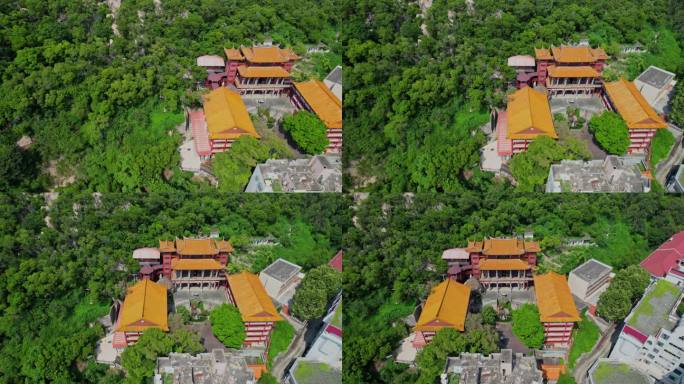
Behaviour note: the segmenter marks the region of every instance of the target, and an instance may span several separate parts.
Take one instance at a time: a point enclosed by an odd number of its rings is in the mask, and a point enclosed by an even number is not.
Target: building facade
[[[472,271],[472,276],[479,280],[483,287],[487,289],[527,289],[532,282],[532,271],[537,261],[537,253],[541,251],[538,242],[512,238],[490,238],[483,241],[469,241],[466,251],[469,255]]]
[[[497,123],[497,135],[500,141],[498,145],[500,154],[514,154],[526,151],[530,143],[539,136],[548,136],[554,139],[558,138],[554,126],[547,94],[526,86],[508,96],[507,110],[505,114],[500,114]]]
[[[627,317],[617,340],[610,354],[610,359],[626,363],[649,375],[661,384],[680,384],[684,376],[684,321],[676,310],[683,297],[683,287],[665,279],[658,279],[650,285],[642,298]]]
[[[245,326],[246,338],[244,342],[244,346],[258,346],[268,348],[270,341],[270,336],[276,321],[282,321],[282,319],[268,295],[258,276],[247,272],[243,272],[228,276],[228,292],[230,301],[238,308]]]
[[[118,311],[116,323],[114,326],[113,347],[117,349],[121,349],[136,342],[145,330],[152,328],[156,328],[165,332],[169,332],[167,313],[168,313],[167,302],[167,290],[165,286],[154,282],[148,279],[143,279],[128,288],[126,296],[123,303]]]
[[[226,57],[225,66],[225,83],[234,86],[243,94],[280,94],[288,90],[291,84],[289,75],[294,64],[301,58],[291,50],[273,46],[262,46],[246,47],[242,46],[237,49],[224,49]]]
[[[161,267],[163,276],[171,281],[175,289],[192,288],[217,288],[226,285],[225,268],[233,251],[232,245],[229,241],[207,238],[186,238],[173,241],[160,241],[159,249],[161,257]]]
[[[301,271],[301,267],[295,264],[279,258],[259,273],[259,278],[270,297],[279,305],[287,307],[294,295],[296,288],[304,277],[304,275]]]
[[[568,279],[568,284],[570,288],[570,293],[589,305],[588,312],[595,316],[597,302],[600,296],[608,287],[613,276],[612,267],[598,261],[594,259],[590,259],[570,272]]]
[[[327,153],[340,153],[342,149],[342,143],[343,139],[342,130],[342,107],[341,100],[322,82],[318,80],[310,80],[305,82],[297,82],[293,83],[292,92],[292,103],[298,109],[306,110],[317,115],[325,125],[327,130],[327,136],[329,143],[325,151]]]
[[[604,84],[605,91],[603,99],[607,108],[618,113],[625,122],[629,131],[630,141],[630,145],[627,151],[628,154],[634,154],[649,153],[650,149],[650,144],[658,129],[663,129],[667,128],[667,123],[655,112],[637,89],[634,83],[621,78],[620,80]]]
[[[417,349],[421,348],[430,342],[436,333],[440,330],[446,328],[452,328],[463,332],[465,328],[465,321],[468,310],[471,291],[469,287],[450,278],[447,279],[433,288],[427,298],[414,328],[415,334],[412,344]]]
[[[558,47],[535,49],[537,76],[537,84],[546,87],[550,95],[558,97],[573,97],[590,96],[601,92],[601,82],[600,77],[605,63],[609,57],[602,48],[594,49],[588,46],[562,46]]]
[[[569,287],[565,277],[554,272],[549,272],[542,275],[535,275],[534,282],[536,300],[540,315],[540,319],[543,324],[545,338],[544,345],[554,347],[567,347],[571,344],[572,331],[575,324],[581,320]]]

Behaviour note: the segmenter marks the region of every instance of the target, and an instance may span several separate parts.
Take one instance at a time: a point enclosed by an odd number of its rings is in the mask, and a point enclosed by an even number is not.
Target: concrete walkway
[[[668,129],[675,137],[675,143],[668,157],[657,165],[655,172],[655,179],[664,187],[666,187],[667,177],[673,167],[681,164],[684,159],[684,150],[682,146],[683,135],[681,129],[671,124],[668,124]]]
[[[597,344],[589,353],[582,354],[576,361],[573,370],[573,375],[577,384],[584,384],[588,383],[588,372],[589,370],[599,358],[606,357],[608,354],[612,345],[612,339],[616,328],[615,324],[612,324],[602,335]]]

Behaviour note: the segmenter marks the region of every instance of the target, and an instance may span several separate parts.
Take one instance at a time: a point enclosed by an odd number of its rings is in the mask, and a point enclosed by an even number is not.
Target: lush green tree
[[[338,271],[327,265],[322,265],[311,270],[307,273],[295,293],[292,304],[292,311],[294,315],[303,320],[310,320],[322,317],[326,312],[327,306],[330,300],[341,288],[342,280],[342,276]]]
[[[609,111],[604,111],[603,113],[593,116],[589,123],[589,130],[594,136],[599,145],[610,154],[624,155],[630,143],[629,134],[626,123],[622,119],[617,113]]]
[[[491,306],[488,305],[483,308],[482,313],[482,319],[484,324],[492,325],[496,324],[497,320],[497,313],[495,309]]]
[[[270,158],[282,158],[287,157],[288,153],[287,149],[281,146],[271,142],[267,143],[256,139],[252,136],[244,135],[234,142],[229,151],[216,154],[212,162],[212,168],[215,175],[219,181],[218,189],[223,192],[242,192],[245,188],[251,176],[253,169],[257,164],[265,161]]]
[[[282,124],[285,131],[289,133],[293,140],[301,150],[308,154],[314,155],[322,153],[329,143],[327,136],[327,129],[324,123],[315,115],[307,111],[299,111],[292,115],[288,115],[283,118]]]
[[[430,343],[421,350],[416,357],[416,364],[420,372],[420,377],[417,383],[434,383],[441,372],[443,372],[445,359],[449,356],[457,355],[468,350],[468,341],[464,334],[457,330],[450,328],[446,328],[437,332]]]
[[[590,158],[590,153],[584,144],[575,139],[568,139],[562,143],[547,136],[540,136],[531,143],[526,151],[522,153],[516,154],[510,162],[510,170],[517,183],[517,189],[522,192],[542,191],[549,173],[551,164],[556,163],[564,159],[585,159]]]
[[[245,329],[240,313],[235,306],[227,304],[222,304],[222,305],[215,307],[210,314],[210,320],[212,327],[212,331],[217,338],[225,345],[232,348],[241,348],[246,336]]]
[[[175,331],[171,332],[170,336],[174,343],[174,351],[187,353],[194,354],[205,351],[205,349],[201,341],[200,335],[198,333],[188,329],[183,328]]]
[[[606,320],[615,322],[625,318],[629,313],[632,307],[632,303],[629,296],[625,294],[626,293],[620,289],[631,289],[627,284],[616,282],[612,282],[611,286],[615,285],[615,288],[607,290],[600,295],[597,307],[597,314]]]
[[[143,383],[153,376],[156,365],[156,359],[160,356],[165,356],[173,351],[174,344],[173,340],[157,328],[147,329],[135,344],[126,348],[121,356],[121,365],[127,372],[126,383]]]
[[[678,81],[674,89],[674,93],[669,105],[670,110],[668,115],[672,122],[676,124],[681,127],[684,126],[684,84],[682,81]]]
[[[530,348],[539,348],[542,346],[544,339],[544,328],[540,320],[540,314],[535,304],[525,304],[520,307],[512,311],[512,328],[513,332],[523,344]]]

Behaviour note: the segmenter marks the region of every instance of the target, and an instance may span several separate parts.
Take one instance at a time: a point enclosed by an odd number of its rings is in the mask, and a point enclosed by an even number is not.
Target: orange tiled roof
[[[255,128],[247,111],[246,107],[239,94],[224,87],[219,87],[208,94],[204,96],[204,110],[209,139],[236,139],[244,135],[249,135],[259,139],[260,137]]]
[[[658,129],[667,127],[666,122],[655,112],[637,89],[633,83],[622,78],[617,81],[603,84],[606,92],[613,105],[626,123],[629,129]]]
[[[215,255],[218,253],[218,249],[214,240],[207,238],[202,239],[190,238],[176,240],[176,245],[177,251],[179,255]]]
[[[551,54],[550,50],[545,48],[541,48],[539,49],[535,48],[535,55],[536,59],[543,60],[550,60],[554,58]]]
[[[494,256],[499,255],[503,256],[512,255],[521,255],[527,252],[540,252],[540,247],[538,242],[534,241],[526,241],[515,238],[491,238],[483,241],[469,241],[466,250],[468,253],[481,252],[486,255],[490,255]]]
[[[550,108],[546,94],[535,90],[529,87],[524,87],[509,96],[507,108],[508,124],[508,139],[516,139],[531,140],[541,135],[545,135],[554,138],[558,137],[554,128]]]
[[[573,299],[565,276],[553,272],[549,272],[544,275],[534,275],[534,282],[537,305],[540,313],[540,318],[542,322],[577,322],[581,320]]]
[[[172,269],[177,270],[220,270],[225,269],[219,262],[213,259],[174,259],[171,263]]]
[[[342,107],[341,102],[327,87],[323,82],[316,80],[309,80],[309,81],[298,83],[295,82],[294,85],[297,90],[311,107],[316,114],[325,124],[328,129],[342,129]]]
[[[525,270],[530,269],[530,265],[526,262],[522,260],[518,259],[486,259],[480,261],[479,266],[481,270]]]
[[[147,278],[139,281],[128,289],[124,302],[119,312],[116,331],[141,332],[149,328],[158,328],[164,331],[168,331],[167,312],[167,290],[164,285],[153,282]]]
[[[247,47],[241,46],[240,50],[242,54],[247,61],[255,63],[281,63],[300,59],[291,49],[283,49],[274,46],[268,47]]]
[[[159,243],[159,248],[160,252],[175,252],[175,245],[174,241],[166,241],[160,240]]]
[[[606,60],[608,57],[604,50],[600,48],[594,49],[587,46],[575,46],[573,47],[563,46],[561,47],[552,47],[551,50],[555,61],[561,63],[590,63],[599,60]]]
[[[240,65],[238,68],[238,72],[241,77],[248,78],[288,78],[290,75],[285,69],[279,66],[252,66]]]
[[[433,288],[425,303],[419,319],[416,324],[415,331],[437,331],[444,328],[453,328],[463,331],[466,316],[468,311],[469,299],[471,290],[466,286],[455,281],[449,278]]]
[[[236,305],[241,314],[243,321],[247,322],[274,321],[278,321],[282,320],[261,282],[258,276],[247,272],[243,272],[228,276],[228,284]]]
[[[244,57],[240,51],[239,49],[229,48],[224,48],[224,52],[227,58],[227,59],[231,60],[240,61],[244,61]]]
[[[548,68],[548,72],[550,77],[571,78],[588,77],[593,78],[597,78],[601,75],[593,68],[589,66],[562,66],[558,67],[554,66]]]

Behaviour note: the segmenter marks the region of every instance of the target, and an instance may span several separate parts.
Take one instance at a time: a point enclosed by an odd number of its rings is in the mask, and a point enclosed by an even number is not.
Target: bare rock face
[[[17,146],[22,149],[27,149],[31,146],[33,142],[32,138],[26,135],[23,135],[16,143]]]

